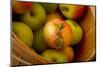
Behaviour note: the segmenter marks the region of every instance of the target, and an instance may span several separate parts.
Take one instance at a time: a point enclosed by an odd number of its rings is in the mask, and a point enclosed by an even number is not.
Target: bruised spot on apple
[[[30,2],[22,2],[14,0],[12,2],[12,7],[14,12],[20,14],[26,13],[25,12],[30,10],[32,7],[32,3]]]
[[[61,63],[68,62],[68,60],[64,54],[56,50],[50,49],[48,49],[42,53],[41,56],[48,61],[52,62],[53,63]]]
[[[71,42],[72,38],[72,31],[70,26],[62,20],[60,19],[54,19],[52,20],[47,22],[45,26],[44,27],[43,33],[44,39],[49,47],[51,48],[60,49],[58,48],[69,46]]]
[[[21,22],[13,22],[12,25],[13,32],[18,36],[21,41],[23,41],[23,43],[25,43],[28,47],[32,47],[33,39],[33,33],[29,26]]]
[[[32,30],[35,31],[41,27],[43,26],[43,25],[46,21],[46,14],[44,8],[38,3],[33,3],[32,5],[32,9],[29,11],[28,11],[21,16],[21,20],[26,24],[30,26],[28,27],[31,27]]]
[[[72,19],[76,19],[80,17],[84,12],[86,7],[82,5],[76,5],[64,4],[59,4],[59,8],[62,14],[67,18]]]
[[[69,24],[72,30],[72,40],[71,45],[75,45],[79,43],[82,38],[83,34],[83,31],[79,24],[73,20],[68,19],[64,21]]]

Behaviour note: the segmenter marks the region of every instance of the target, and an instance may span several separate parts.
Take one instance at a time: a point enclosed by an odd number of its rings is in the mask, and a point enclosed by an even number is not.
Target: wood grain
[[[13,48],[12,50],[16,53],[17,53],[16,57],[17,56],[21,58],[24,58],[22,59],[32,64],[48,64],[48,61],[44,60],[44,58],[43,58],[34,51],[32,50],[28,47],[20,40],[19,40],[17,36],[13,33],[12,41],[13,43],[12,49]]]
[[[96,33],[95,35],[96,31],[95,27],[96,29],[95,25],[96,27],[95,19],[94,15],[95,16],[94,14],[96,13],[94,13],[95,7],[91,7],[91,8],[90,8],[89,7],[86,15],[81,23],[81,26],[83,30],[83,38],[79,44],[78,45],[76,49],[75,50],[75,61],[89,61],[93,59],[96,53]],[[94,8],[92,10],[90,9],[92,8]]]

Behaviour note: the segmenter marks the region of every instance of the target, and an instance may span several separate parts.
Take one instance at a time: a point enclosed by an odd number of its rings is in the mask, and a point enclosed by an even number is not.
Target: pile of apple
[[[34,50],[45,59],[49,61],[51,61],[55,63],[70,62],[72,62],[74,58],[74,51],[72,47],[73,46],[78,44],[82,38],[83,34],[83,31],[81,27],[76,20],[80,18],[83,15],[86,8],[85,6],[79,5],[60,4],[41,3],[27,2],[20,2],[13,0],[12,5],[12,14],[13,12],[12,21],[13,19],[12,26],[12,30],[19,38],[24,43],[29,47]]]

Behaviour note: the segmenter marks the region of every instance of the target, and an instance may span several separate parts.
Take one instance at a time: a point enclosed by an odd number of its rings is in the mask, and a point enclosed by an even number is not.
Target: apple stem
[[[33,16],[34,16],[33,12],[31,11],[30,10],[30,15]]]

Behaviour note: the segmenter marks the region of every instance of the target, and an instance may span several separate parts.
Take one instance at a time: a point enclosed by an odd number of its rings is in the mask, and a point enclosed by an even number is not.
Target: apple
[[[12,28],[13,32],[17,35],[22,42],[26,44],[25,45],[29,46],[27,47],[32,47],[33,39],[33,33],[31,29],[29,28],[30,27],[25,24],[21,22],[16,22],[16,21],[12,23]]]
[[[53,3],[55,4],[51,3],[40,3],[43,7],[45,9],[46,13],[51,13],[55,12],[58,6],[58,4]]]
[[[14,0],[12,2],[12,7],[14,12],[18,14],[22,14],[26,12],[27,11],[29,11],[32,7],[32,3],[30,2],[22,2]]]
[[[60,4],[59,7],[62,14],[67,18],[72,19],[76,19],[80,17],[84,12],[85,10],[85,6],[81,5],[76,5],[64,4]]]
[[[72,31],[70,26],[68,25],[70,24],[65,23],[63,20],[59,19],[54,19],[52,20],[47,22],[44,27],[43,32],[44,39],[48,46],[48,47],[58,49],[62,47],[65,47],[70,45],[72,38]]]
[[[64,53],[67,58],[68,58],[68,62],[72,62],[74,58],[74,52],[72,47],[68,46],[69,47],[64,47],[59,50],[60,52]]]
[[[73,20],[68,19],[64,21],[69,24],[72,30],[72,40],[71,44],[74,45],[79,43],[82,38],[83,34],[83,31],[79,24],[75,21]]]
[[[21,20],[26,24],[30,26],[28,27],[31,27],[32,30],[35,31],[41,27],[42,27],[46,20],[46,14],[44,8],[38,3],[33,3],[32,5],[32,9],[29,11],[28,11],[21,16]]]
[[[50,49],[48,49],[42,53],[41,56],[48,61],[50,61],[54,63],[61,63],[68,62],[68,60],[64,54],[56,50]]]
[[[41,29],[37,30],[34,34],[34,42],[32,48],[33,46],[33,50],[34,48],[36,52],[40,54],[41,53],[48,48],[47,47],[47,46],[44,40],[43,35],[43,29]]]
[[[47,21],[57,18],[59,19],[63,19],[63,17],[57,12],[53,12],[55,13],[51,13],[47,15]]]

